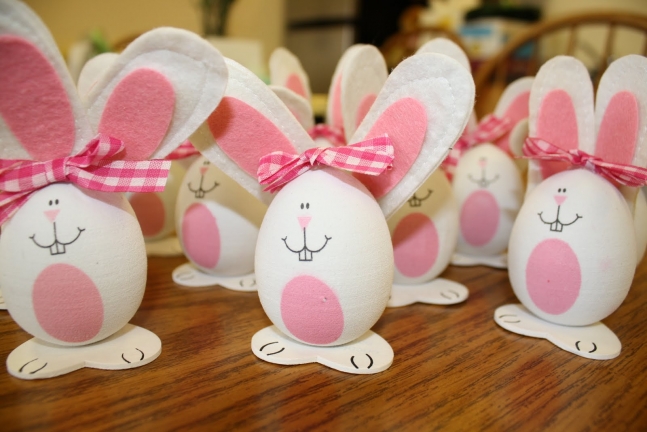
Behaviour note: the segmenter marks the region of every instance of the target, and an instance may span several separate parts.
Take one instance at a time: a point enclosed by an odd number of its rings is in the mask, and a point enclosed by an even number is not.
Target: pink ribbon
[[[274,192],[279,190],[287,183],[316,166],[323,165],[375,176],[392,167],[392,162],[394,158],[394,149],[390,138],[385,135],[347,146],[337,147],[320,147],[308,149],[300,155],[291,154],[279,151],[271,153],[261,158],[257,174],[260,184],[269,186],[264,190]]]
[[[450,180],[452,178],[459,160],[465,151],[478,144],[490,142],[494,142],[512,129],[512,122],[509,118],[503,117],[504,118],[497,117],[492,114],[483,118],[479,123],[475,131],[468,133],[464,133],[455,144],[444,161],[442,166]]]
[[[46,161],[16,160],[8,160],[0,159],[0,226],[9,219],[27,200],[30,194],[48,185],[59,182],[71,182],[88,189],[106,192],[155,192],[164,190],[171,162],[159,160],[133,161],[115,160],[113,158],[125,149],[123,142],[114,138],[99,134],[84,148],[76,155]]]
[[[615,163],[606,162],[600,158],[589,154],[579,149],[565,150],[540,138],[529,137],[524,141],[523,153],[526,158],[554,161],[564,161],[569,163],[574,166],[582,167],[602,176],[613,182],[633,187],[639,187],[647,184],[647,169],[640,167]]]
[[[174,160],[183,159],[192,156],[201,154],[192,144],[189,140],[187,140],[181,144],[164,159],[169,160]]]
[[[346,141],[343,129],[336,128],[327,124],[317,124],[308,131],[308,133],[313,140],[322,137],[326,139],[330,142],[337,147],[346,145]]]

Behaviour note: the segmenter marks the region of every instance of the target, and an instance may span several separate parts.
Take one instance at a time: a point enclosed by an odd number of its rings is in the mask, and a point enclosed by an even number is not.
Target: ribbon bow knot
[[[522,150],[525,158],[552,161],[564,161],[574,166],[582,167],[592,172],[600,175],[611,181],[632,187],[640,187],[647,184],[647,169],[637,166],[606,162],[599,157],[587,153],[579,149],[564,150],[558,146],[539,138],[531,137],[527,137]]]
[[[9,219],[27,200],[30,194],[50,184],[61,182],[71,182],[88,189],[106,192],[158,192],[164,189],[170,167],[170,161],[155,160],[133,161],[115,160],[114,158],[125,149],[123,142],[115,138],[99,134],[84,147],[78,154],[46,161],[18,160],[0,160],[0,226]]]
[[[270,192],[275,192],[279,190],[287,183],[309,170],[319,165],[329,166],[367,175],[379,175],[387,169],[391,168],[394,157],[394,149],[390,138],[386,135],[346,146],[336,147],[320,147],[308,149],[300,155],[295,155],[280,151],[274,152],[264,156],[260,160],[257,176],[260,184],[269,186],[264,190]]]

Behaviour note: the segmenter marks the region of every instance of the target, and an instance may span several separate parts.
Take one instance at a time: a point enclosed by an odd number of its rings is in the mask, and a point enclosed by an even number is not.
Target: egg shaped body
[[[267,207],[206,159],[200,156],[187,171],[178,194],[176,210],[176,230],[186,256],[193,264],[205,273],[223,276],[236,276],[249,274],[254,271],[254,252],[259,229]]]
[[[635,202],[634,219],[634,224],[636,233],[637,255],[637,264],[641,262],[647,248],[647,201],[643,192],[644,191],[639,191]]]
[[[373,197],[359,181],[347,173],[330,168],[306,172],[289,183],[278,193],[270,205],[259,233],[255,261],[256,279],[261,303],[270,320],[284,333],[302,342],[313,345],[340,345],[360,337],[372,327],[385,309],[393,282],[394,258],[388,227],[381,209]]]
[[[175,229],[175,216],[176,200],[186,171],[182,165],[176,161],[172,161],[169,175],[164,190],[160,192],[142,193],[130,193],[126,194],[140,224],[145,241],[150,242],[163,239],[171,235]]]
[[[122,328],[133,316],[141,303],[146,283],[147,263],[143,237],[134,212],[123,194],[99,192],[79,188],[71,184],[58,183],[46,187],[32,194],[27,202],[3,226],[0,241],[0,284],[10,315],[23,329],[39,339],[59,345],[85,345],[104,339]]]
[[[632,281],[636,264],[636,244],[631,212],[620,192],[607,181],[583,168],[558,173],[541,182],[528,196],[522,207],[512,230],[509,247],[509,277],[515,293],[522,304],[539,317],[556,324],[579,326],[592,324],[610,315],[624,301]]]
[[[513,160],[502,150],[491,144],[481,144],[467,151],[461,158],[456,168],[452,183],[454,194],[459,206],[459,234],[457,251],[466,255],[479,256],[495,256],[504,253],[507,248],[511,229],[522,202],[523,194],[523,185],[521,176]]]
[[[442,170],[436,170],[404,205],[389,218],[388,224],[392,239],[395,263],[395,271],[394,282],[401,284],[413,284],[427,282],[438,276],[447,266],[456,247],[458,236],[458,206],[453,194],[451,186],[446,176]]]

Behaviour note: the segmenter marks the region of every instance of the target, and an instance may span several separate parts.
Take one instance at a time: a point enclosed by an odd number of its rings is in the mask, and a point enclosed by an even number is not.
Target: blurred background
[[[431,38],[439,36],[449,37],[461,45],[470,57],[481,106],[477,111],[488,112],[487,100],[496,100],[499,87],[518,76],[534,74],[541,63],[557,54],[573,54],[585,63],[593,76],[601,74],[612,59],[631,53],[645,54],[647,43],[647,0],[514,0],[502,1],[453,0],[103,0],[25,0],[47,24],[63,53],[67,56],[72,74],[77,75],[84,62],[96,53],[111,50],[119,51],[141,33],[161,25],[184,28],[209,37],[224,54],[242,63],[262,78],[267,79],[267,59],[276,47],[285,46],[298,56],[309,75],[313,93],[326,93],[337,61],[344,50],[354,43],[369,43],[379,46],[391,68]]]

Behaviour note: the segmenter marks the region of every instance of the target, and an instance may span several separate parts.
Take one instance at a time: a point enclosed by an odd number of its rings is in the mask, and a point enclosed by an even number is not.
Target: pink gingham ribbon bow
[[[526,158],[554,161],[565,161],[574,166],[582,167],[613,181],[627,186],[636,187],[647,185],[647,169],[640,167],[615,163],[606,162],[600,158],[589,154],[579,149],[565,150],[540,138],[529,137],[524,141],[523,153]]]
[[[183,159],[191,156],[200,154],[199,152],[192,144],[188,139],[179,146],[164,158],[167,160],[174,160]]]
[[[99,134],[83,149],[76,155],[46,161],[16,160],[0,160],[0,226],[9,219],[27,200],[30,194],[50,184],[61,182],[71,182],[87,189],[109,192],[156,192],[164,189],[170,167],[170,161],[156,160],[135,161],[113,160],[113,157],[125,149],[123,142],[114,138]]]
[[[497,117],[491,114],[483,118],[479,123],[475,131],[468,133],[464,133],[455,144],[444,161],[442,166],[450,180],[453,176],[457,165],[464,152],[477,144],[491,142],[496,140],[512,129],[512,121],[506,117]]]
[[[343,130],[334,127],[326,124],[317,124],[308,131],[308,133],[313,140],[322,137],[326,139],[330,142],[336,147],[346,145],[346,141],[345,136]]]
[[[273,192],[280,190],[284,185],[317,165],[323,165],[375,176],[392,167],[392,162],[394,158],[394,149],[390,138],[385,135],[354,144],[340,147],[320,147],[308,149],[300,155],[294,155],[279,151],[271,153],[261,158],[257,174],[260,184],[267,185],[266,191]]]

